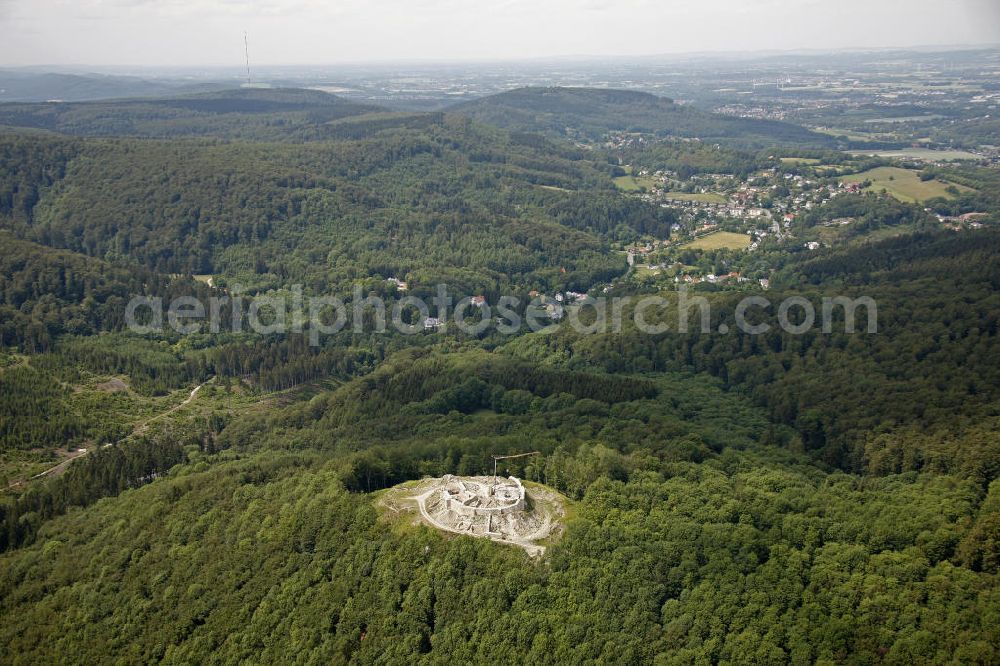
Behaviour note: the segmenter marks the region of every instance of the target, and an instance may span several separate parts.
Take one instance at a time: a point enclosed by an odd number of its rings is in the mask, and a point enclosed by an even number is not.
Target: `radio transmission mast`
[[[252,86],[251,80],[250,65],[249,61],[248,40],[247,33],[248,32],[244,31],[245,58],[246,65],[247,79],[247,88]]]

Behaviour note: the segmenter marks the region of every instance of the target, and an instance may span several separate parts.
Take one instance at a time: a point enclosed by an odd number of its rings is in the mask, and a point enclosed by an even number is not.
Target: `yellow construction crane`
[[[506,459],[518,458],[537,455],[542,455],[537,451],[524,453],[507,455],[492,455],[494,462],[494,466],[493,485],[496,485],[497,469],[497,460]]]

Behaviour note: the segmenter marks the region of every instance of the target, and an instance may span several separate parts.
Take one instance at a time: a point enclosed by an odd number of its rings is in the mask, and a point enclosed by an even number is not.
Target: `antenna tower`
[[[251,87],[251,78],[249,58],[248,41],[247,33],[248,32],[244,31],[245,60],[246,64],[247,80],[247,87]]]

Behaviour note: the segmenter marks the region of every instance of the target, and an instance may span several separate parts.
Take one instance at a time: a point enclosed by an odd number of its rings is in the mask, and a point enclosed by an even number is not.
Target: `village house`
[[[392,284],[396,287],[397,291],[406,291],[408,288],[408,284],[404,281],[402,281],[394,277],[387,278],[388,283]]]

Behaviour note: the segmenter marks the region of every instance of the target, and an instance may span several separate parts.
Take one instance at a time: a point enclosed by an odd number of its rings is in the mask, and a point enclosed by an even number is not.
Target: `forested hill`
[[[130,297],[141,294],[157,295],[167,297],[198,293],[207,297],[208,288],[192,280],[157,274],[142,267],[113,265],[99,259],[64,250],[58,250],[14,238],[7,230],[0,230],[0,244],[5,249],[0,255],[0,347],[19,347],[27,352],[49,349],[53,337],[65,333],[88,335],[100,331],[121,329],[124,325],[125,305]]]
[[[16,537],[21,545],[0,556],[0,659],[7,663],[93,663],[108,658],[131,662],[282,661],[289,653],[317,663],[914,663],[995,663],[998,598],[996,520],[1000,485],[931,470],[868,477],[821,469],[778,446],[790,433],[718,380],[686,373],[604,374],[585,349],[544,356],[550,336],[530,335],[503,351],[405,350],[333,392],[286,408],[242,414],[204,444],[113,447],[104,453],[113,472],[85,465],[7,509],[0,535]],[[528,444],[545,455],[511,462],[512,474],[556,488],[574,503],[563,533],[539,564],[515,549],[479,539],[453,538],[393,517],[373,491],[423,475],[482,473],[494,452],[523,450]],[[55,517],[50,509],[93,502],[98,493],[85,494],[89,474],[122,494]],[[624,339],[616,353],[639,362],[649,351]],[[144,488],[124,490],[149,469],[170,469]],[[223,396],[222,388],[208,386],[206,400]],[[514,352],[535,354],[531,363],[512,356]]]
[[[80,102],[24,103],[0,104],[0,125],[37,128],[84,136],[132,136],[155,137],[206,136],[255,140],[297,140],[322,138],[336,135],[335,128],[325,126],[330,122],[365,114],[384,112],[380,107],[353,102],[324,92],[304,89],[235,89],[165,97]],[[414,114],[387,114],[404,118]]]
[[[235,89],[165,97],[91,101],[0,104],[0,126],[41,129],[79,136],[206,137],[260,141],[310,141],[367,136],[388,127],[421,127],[441,121],[441,113],[394,112],[374,105],[358,103],[320,91],[305,89]],[[509,130],[546,133],[553,136],[598,139],[609,131],[634,131],[753,147],[789,144],[830,148],[836,140],[789,123],[721,116],[642,92],[619,90],[576,88],[523,88],[452,106],[448,111]]]
[[[221,83],[192,83],[188,80],[144,79],[136,76],[27,71],[18,69],[0,69],[0,102],[42,102],[48,100],[76,101],[143,96],[163,96],[199,92],[223,88]]]
[[[526,87],[453,106],[448,110],[505,128],[597,139],[609,131],[631,131],[751,145],[786,143],[819,146],[832,146],[832,139],[784,122],[727,117],[678,104],[669,99],[642,92],[621,90],[555,87]]]
[[[771,282],[696,289],[711,304],[710,333],[640,332],[627,304],[620,329],[586,334],[568,325],[541,334],[360,334],[347,328],[311,344],[306,330],[264,335],[222,327],[188,335],[122,330],[122,305],[131,294],[210,296],[234,291],[282,296],[300,284],[307,295],[346,295],[356,286],[381,296],[430,295],[447,282],[453,295],[526,296],[533,290],[633,296],[624,251],[639,239],[666,238],[686,213],[615,189],[616,157],[562,139],[595,137],[615,128],[769,145],[813,137],[795,126],[720,117],[637,92],[526,88],[439,114],[395,114],[308,91],[251,90],[119,103],[1,106],[0,123],[42,129],[0,133],[0,485],[8,486],[0,511],[0,664],[92,663],[749,663],[1000,664],[1000,233],[989,229],[927,231],[937,220],[920,205],[888,204],[879,194],[843,196],[865,230],[921,232],[806,251],[801,238],[755,251]],[[530,452],[502,470],[565,495],[566,514],[540,561],[504,544],[435,531],[392,512],[378,491],[423,476],[490,473],[495,455]],[[840,309],[829,331],[781,332],[779,303],[790,295],[819,302],[837,294],[878,303],[878,333],[846,333]],[[748,315],[771,326],[761,336],[739,331],[735,308],[750,293],[771,301]],[[756,152],[714,151],[732,157],[733,172],[758,170]],[[994,214],[994,198],[955,199],[956,213],[981,204]],[[590,306],[567,306],[567,320],[590,321]],[[694,149],[684,157],[690,167],[715,168]],[[669,307],[646,314],[674,324],[678,315]],[[827,203],[802,226],[826,222]]]
[[[771,421],[795,428],[797,443],[818,462],[861,474],[889,474],[918,470],[959,474],[987,486],[1000,474],[1000,345],[998,339],[1000,233],[984,230],[968,234],[945,232],[900,236],[823,255],[792,260],[774,276],[767,298],[773,305],[790,296],[809,298],[819,319],[822,297],[871,298],[876,303],[878,332],[866,334],[866,310],[859,308],[854,333],[846,333],[842,316],[832,321],[829,334],[811,330],[799,336],[778,329],[775,306],[764,308],[761,321],[771,328],[761,336],[736,331],[733,314],[742,294],[735,292],[711,294],[713,332],[724,322],[731,332],[647,335],[627,328],[620,334],[580,336],[564,328],[554,335],[522,338],[509,343],[510,349],[528,358],[564,358],[570,366],[592,364],[613,372],[684,370],[708,373],[720,378],[728,388],[748,395],[765,408]]]
[[[625,272],[624,256],[612,252],[604,238],[620,230],[668,236],[674,213],[651,204],[625,198],[614,191],[607,164],[593,161],[587,152],[537,136],[521,137],[455,116],[439,116],[423,127],[382,127],[363,139],[295,143],[221,142],[213,139],[153,140],[9,135],[0,139],[0,224],[26,240],[110,260],[131,262],[162,273],[212,274],[264,289],[298,282],[316,290],[335,289],[366,279],[406,278],[414,289],[443,282],[472,293],[495,293],[502,287],[584,289]]]

